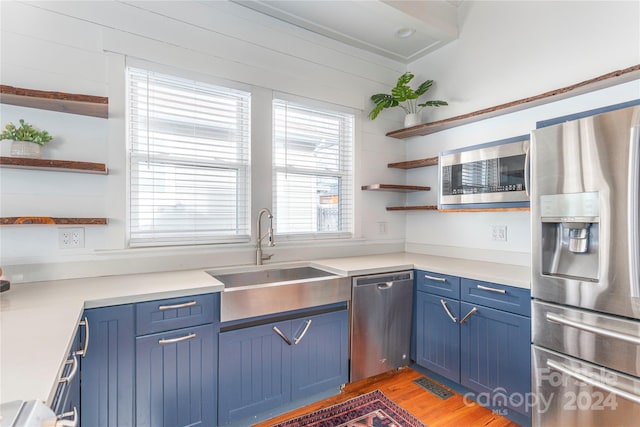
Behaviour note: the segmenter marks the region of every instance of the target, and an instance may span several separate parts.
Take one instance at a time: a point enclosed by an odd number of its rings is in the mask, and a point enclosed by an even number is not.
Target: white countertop
[[[88,278],[19,284],[15,285],[7,292],[0,294],[0,402],[35,399],[50,401],[54,391],[58,373],[67,356],[79,321],[85,308],[90,308],[223,291],[224,286],[203,270],[195,270]],[[303,263],[326,269],[341,275],[351,276],[380,273],[414,268],[525,288],[529,288],[529,268],[526,267],[407,253],[390,254],[316,260]],[[275,266],[271,264],[263,267],[268,268]]]

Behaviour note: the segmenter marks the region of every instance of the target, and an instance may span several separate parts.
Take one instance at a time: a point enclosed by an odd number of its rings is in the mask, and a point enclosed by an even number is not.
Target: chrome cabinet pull
[[[633,344],[640,345],[640,338],[635,336],[594,326],[569,319],[552,313],[546,313],[546,319],[553,322],[569,326],[578,329],[600,335],[629,342]]]
[[[193,300],[188,302],[178,304],[170,305],[162,305],[158,307],[159,310],[164,311],[164,310],[177,309],[194,306],[197,305],[197,301]]]
[[[444,299],[441,299],[440,301],[445,311],[454,324],[458,320],[452,314],[448,308]]]
[[[300,336],[294,339],[294,344],[297,345],[302,339],[305,335],[309,328],[312,322],[312,319],[308,319],[305,323],[306,323],[304,328]]]
[[[446,279],[444,278],[437,277],[426,275],[424,277],[429,280],[431,280],[441,282],[446,282]]]
[[[61,414],[57,416],[57,420],[54,427],[77,427],[78,423],[78,418],[77,409],[75,406],[72,411]],[[72,417],[74,418],[70,420],[65,418]]]
[[[162,339],[158,340],[158,344],[164,345],[188,340],[192,339],[196,337],[196,333],[189,333],[189,334],[179,337],[167,339]]]
[[[489,291],[502,294],[506,294],[506,290],[489,287],[481,285],[477,285],[477,289]]]
[[[596,380],[589,376],[572,370],[559,363],[552,360],[546,360],[547,367],[557,370],[580,381],[614,394],[640,405],[640,396],[637,395]]]
[[[89,342],[90,331],[89,322],[87,317],[83,317],[85,318],[83,320],[79,322],[79,325],[85,327],[85,340],[84,345],[82,350],[77,350],[79,351],[74,352],[74,355],[78,355],[84,358],[86,355],[88,350]]]
[[[272,328],[276,333],[278,335],[290,346],[292,345],[291,341],[287,338],[277,326],[273,326],[273,328]]]
[[[75,376],[77,372],[78,368],[78,360],[75,352],[72,355],[72,359],[65,362],[65,365],[70,363],[72,364],[72,368],[70,372],[67,377],[62,377],[59,379],[59,383],[64,383],[69,384],[70,382]]]
[[[460,322],[461,325],[465,323],[472,315],[478,311],[479,310],[475,307],[473,307],[464,317]]]

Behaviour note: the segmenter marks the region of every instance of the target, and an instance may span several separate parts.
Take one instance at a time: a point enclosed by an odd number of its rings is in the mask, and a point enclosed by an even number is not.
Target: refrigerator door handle
[[[552,313],[546,313],[546,319],[552,322],[561,324],[585,331],[604,336],[628,342],[638,345],[640,345],[640,337],[627,334],[602,328],[572,320]]]
[[[530,175],[530,156],[531,146],[530,142],[526,142],[524,147],[525,149],[524,177],[525,194],[529,199],[531,194],[530,186],[531,182]]]
[[[546,363],[549,368],[559,371],[582,382],[629,400],[637,404],[640,404],[640,396],[620,389],[599,381],[589,376],[579,372],[574,371],[564,365],[552,360],[547,360]]]
[[[630,141],[629,152],[628,201],[628,212],[627,216],[628,220],[629,240],[628,256],[629,266],[629,278],[631,289],[631,296],[634,298],[640,298],[640,235],[639,206],[640,202],[639,198],[640,174],[640,125],[632,126]]]

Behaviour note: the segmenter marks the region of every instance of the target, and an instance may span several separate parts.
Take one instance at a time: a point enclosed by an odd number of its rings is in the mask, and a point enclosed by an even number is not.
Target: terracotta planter
[[[34,158],[40,158],[41,154],[40,150],[41,146],[35,143],[27,141],[13,141],[11,147],[11,157]]]

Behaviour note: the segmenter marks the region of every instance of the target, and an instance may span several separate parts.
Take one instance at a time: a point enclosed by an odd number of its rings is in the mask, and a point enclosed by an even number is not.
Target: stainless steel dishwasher
[[[352,284],[351,360],[350,378],[352,382],[407,365],[410,358],[411,324],[413,305],[413,270],[375,275],[354,277]]]

